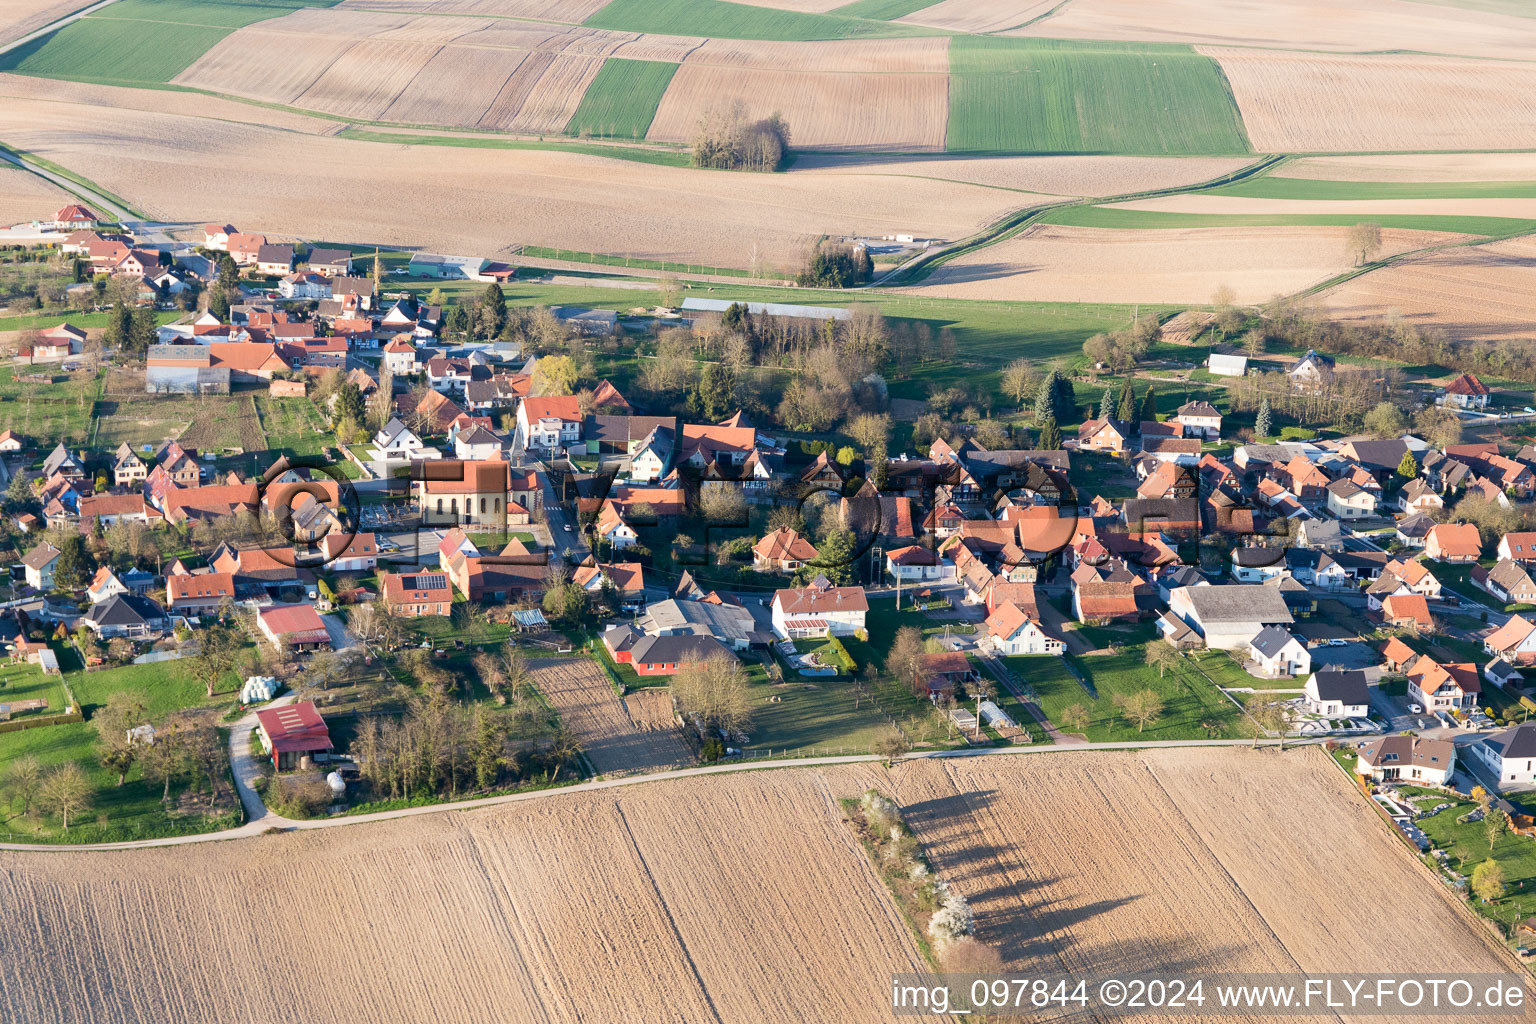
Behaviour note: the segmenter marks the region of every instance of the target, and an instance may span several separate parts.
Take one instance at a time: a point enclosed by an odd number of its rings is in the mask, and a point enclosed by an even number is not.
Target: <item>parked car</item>
[[[1423,713],[1423,708],[1417,703],[1410,703],[1409,706],[1410,713],[1419,714]]]

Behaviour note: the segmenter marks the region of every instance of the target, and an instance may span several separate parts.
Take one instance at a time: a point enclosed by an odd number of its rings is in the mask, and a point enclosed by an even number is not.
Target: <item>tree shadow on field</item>
[[[997,262],[966,264],[948,262],[936,269],[934,277],[946,285],[958,284],[992,280],[1020,276],[1041,270],[1041,266],[1022,263],[1001,263]]]

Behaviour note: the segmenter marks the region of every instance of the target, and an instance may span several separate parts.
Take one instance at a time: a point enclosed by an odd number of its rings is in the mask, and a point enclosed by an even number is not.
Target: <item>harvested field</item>
[[[11,42],[39,29],[60,18],[90,5],[91,0],[0,0],[0,44]]]
[[[7,163],[0,163],[0,225],[8,225],[38,219],[47,219],[62,205],[76,200],[61,188],[38,176]]]
[[[244,124],[259,125],[308,134],[331,134],[340,126],[334,121],[211,96],[160,89],[154,90],[57,80],[14,74],[0,74],[0,97],[8,101],[26,99],[90,107],[99,107],[206,118]]]
[[[1045,14],[1058,4],[1060,0],[944,0],[896,19],[904,23],[970,33],[984,33],[1016,28]]]
[[[947,182],[811,172],[770,175],[730,174],[619,161],[580,154],[531,150],[455,149],[449,163],[440,149],[304,135],[233,123],[121,109],[10,98],[7,79],[0,79],[5,141],[87,176],[159,219],[196,223],[217,217],[271,235],[407,245],[491,254],[517,243],[729,267],[748,267],[754,243],[767,266],[791,265],[801,258],[810,240],[824,233],[878,235],[905,232],[936,238],[961,238],[1022,204],[1018,193]]]
[[[1316,297],[1336,318],[1376,320],[1392,314],[1417,325],[1441,327],[1459,340],[1495,341],[1530,338],[1536,315],[1536,240],[1520,238],[1478,246],[1462,247],[1431,254],[1357,277]]]
[[[557,793],[491,808],[193,846],[113,852],[0,853],[0,901],[29,909],[29,926],[0,932],[0,983],[18,1020],[247,1020],[258,1001],[280,1001],[295,1019],[337,1018],[389,1022],[640,1020],[748,1022],[889,1021],[889,974],[924,969],[908,931],[845,824],[837,800],[876,785],[896,799],[941,872],[976,909],[979,932],[1017,973],[1307,971],[1511,973],[1519,968],[1423,869],[1318,749],[1255,752],[1240,748],[909,761],[889,773],[875,764],[719,775],[586,793]],[[348,921],[353,953],[315,972],[312,948],[291,939]]]
[[[176,78],[178,84],[304,107],[340,116],[402,123],[550,133],[562,133],[607,56],[620,52],[635,59],[679,59],[701,40],[577,29],[488,18],[414,15],[338,8],[302,11],[234,33]]]
[[[1331,55],[1201,47],[1199,51],[1217,59],[1230,83],[1254,150],[1271,152],[1459,150],[1536,148],[1536,105],[1529,99],[1536,91],[1536,65],[1413,55]]]
[[[796,157],[795,169],[930,178],[1015,189],[1047,195],[1100,197],[1204,182],[1239,169],[1251,161],[1241,157],[1198,157],[1078,156],[1074,155],[974,157],[952,156],[865,156],[808,154]]]
[[[364,40],[354,44],[324,70],[315,83],[295,100],[297,105],[344,116],[372,120],[379,119],[406,87],[441,49],[438,45],[380,40]]]
[[[1536,153],[1446,153],[1442,154],[1385,154],[1302,158],[1286,164],[1272,173],[1273,177],[1346,181],[1426,183],[1477,181],[1536,181]]]
[[[847,4],[849,0],[736,0],[751,6],[770,8],[780,10],[822,14]]]
[[[751,119],[781,112],[792,129],[795,146],[846,149],[893,148],[943,150],[948,110],[948,77],[936,74],[879,74],[859,75],[836,72],[790,72],[682,63],[658,108],[647,138],[664,142],[685,142],[695,134],[700,117],[707,109],[742,101]]]
[[[617,775],[690,765],[695,762],[667,715],[664,719],[654,705],[655,697],[636,701],[639,721],[628,705],[631,698],[620,698],[603,670],[590,659],[571,658],[530,662],[534,685],[559,714],[563,723],[575,734],[597,774]],[[666,700],[670,711],[670,695],[664,691],[655,691]]]
[[[357,8],[437,14],[484,15],[505,18],[522,18],[531,20],[579,24],[604,7],[608,0],[342,0],[338,7],[344,10]]]
[[[1130,754],[1059,754],[1027,758],[1024,766],[986,759],[908,764],[897,775],[895,796],[941,872],[973,904],[981,937],[997,946],[1009,970],[1037,972],[1212,972],[1432,970],[1510,972],[1511,962],[1428,874],[1319,749],[1286,752],[1238,750],[1169,750]],[[1362,868],[1372,877],[1368,889],[1357,885]]]
[[[1013,238],[969,253],[938,267],[926,281],[904,291],[955,298],[1088,302],[1205,303],[1220,284],[1233,288],[1238,303],[1254,303],[1304,288],[1347,270],[1354,262],[1346,247],[1347,227],[1287,227],[1118,230],[1047,224],[1033,226]],[[1384,229],[1383,253],[1401,252],[1457,237],[1437,233]]]
[[[1341,16],[1338,5],[1325,0],[1267,0],[1263,3],[1208,3],[1201,0],[1072,0],[1049,18],[1011,34],[1060,38],[1176,42],[1315,50],[1375,52],[1398,50],[1526,60],[1536,43],[1536,26],[1530,19],[1464,11],[1405,0],[1351,0],[1347,16]]]
[[[889,974],[924,967],[909,933],[844,825],[833,797],[858,791],[851,772],[833,790],[812,771],[653,784],[609,794],[570,795],[491,809],[191,848],[138,851],[117,856],[0,854],[0,898],[33,914],[29,927],[5,930],[0,981],[15,1016],[27,1020],[112,1020],[132,1024],[178,1020],[251,1020],[251,1006],[278,999],[294,1019],[342,1018],[380,1022],[716,1021],[745,1024],[824,1020],[861,1024],[889,1020]],[[312,946],[292,938],[332,928],[345,921],[351,953],[318,973]]]
[[[686,64],[716,65],[774,71],[794,71],[864,73],[926,73],[947,75],[949,68],[949,39],[942,37],[872,40],[801,42],[794,43],[727,39],[709,39],[682,57]]]
[[[1165,343],[1179,345],[1188,345],[1216,320],[1216,314],[1210,312],[1194,310],[1185,310],[1163,323],[1162,339]]]

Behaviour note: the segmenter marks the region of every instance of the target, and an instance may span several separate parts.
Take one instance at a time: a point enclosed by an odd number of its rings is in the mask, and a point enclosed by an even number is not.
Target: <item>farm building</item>
[[[1248,357],[1243,355],[1230,355],[1213,353],[1208,358],[1208,369],[1211,374],[1218,376],[1242,377],[1246,375],[1248,362]]]
[[[275,769],[281,771],[298,767],[303,758],[330,751],[334,748],[326,724],[313,703],[308,700],[281,707],[265,709],[257,712],[257,727],[264,749],[271,755]]]
[[[482,268],[487,264],[485,259],[477,257],[447,255],[419,252],[412,255],[407,272],[412,276],[430,278],[456,280],[479,280]]]
[[[324,623],[311,605],[288,605],[269,608],[258,613],[258,626],[263,635],[276,647],[284,645],[296,650],[313,650],[330,646],[330,639]]]

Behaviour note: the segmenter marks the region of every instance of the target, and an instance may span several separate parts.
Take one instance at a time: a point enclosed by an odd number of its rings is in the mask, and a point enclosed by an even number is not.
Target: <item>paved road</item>
[[[251,735],[256,725],[256,711],[252,710],[234,723],[230,730],[229,741],[229,754],[233,779],[247,818],[246,824],[236,829],[214,834],[219,837],[256,834],[273,826],[283,827],[289,825],[289,820],[269,812],[260,795],[251,786],[264,772],[250,752]],[[291,694],[275,699],[267,707],[279,707],[293,702],[296,698]]]
[[[21,852],[64,852],[173,846],[222,841],[256,835],[274,827],[297,831],[341,827],[413,816],[483,808],[531,800],[555,799],[570,793],[591,792],[674,779],[727,773],[885,761],[879,755],[849,755],[833,757],[770,760],[703,766],[618,778],[605,778],[561,788],[538,790],[452,803],[406,808],[372,814],[297,821],[281,818],[268,812],[252,789],[249,794],[260,806],[261,817],[235,829],[213,833],[111,844],[58,845],[0,844],[0,849]],[[1238,747],[1254,745],[1252,739],[1231,740],[1137,741],[972,749],[914,754],[902,759],[1030,756],[1065,751],[1208,747]],[[1283,742],[1291,748],[1319,743],[1323,740],[1291,737]],[[236,733],[248,737],[249,728],[238,723],[231,736],[231,756],[235,756]],[[1263,746],[1276,746],[1272,741],[1261,741]],[[243,803],[248,795],[241,790]],[[246,717],[254,724],[254,714]]]

